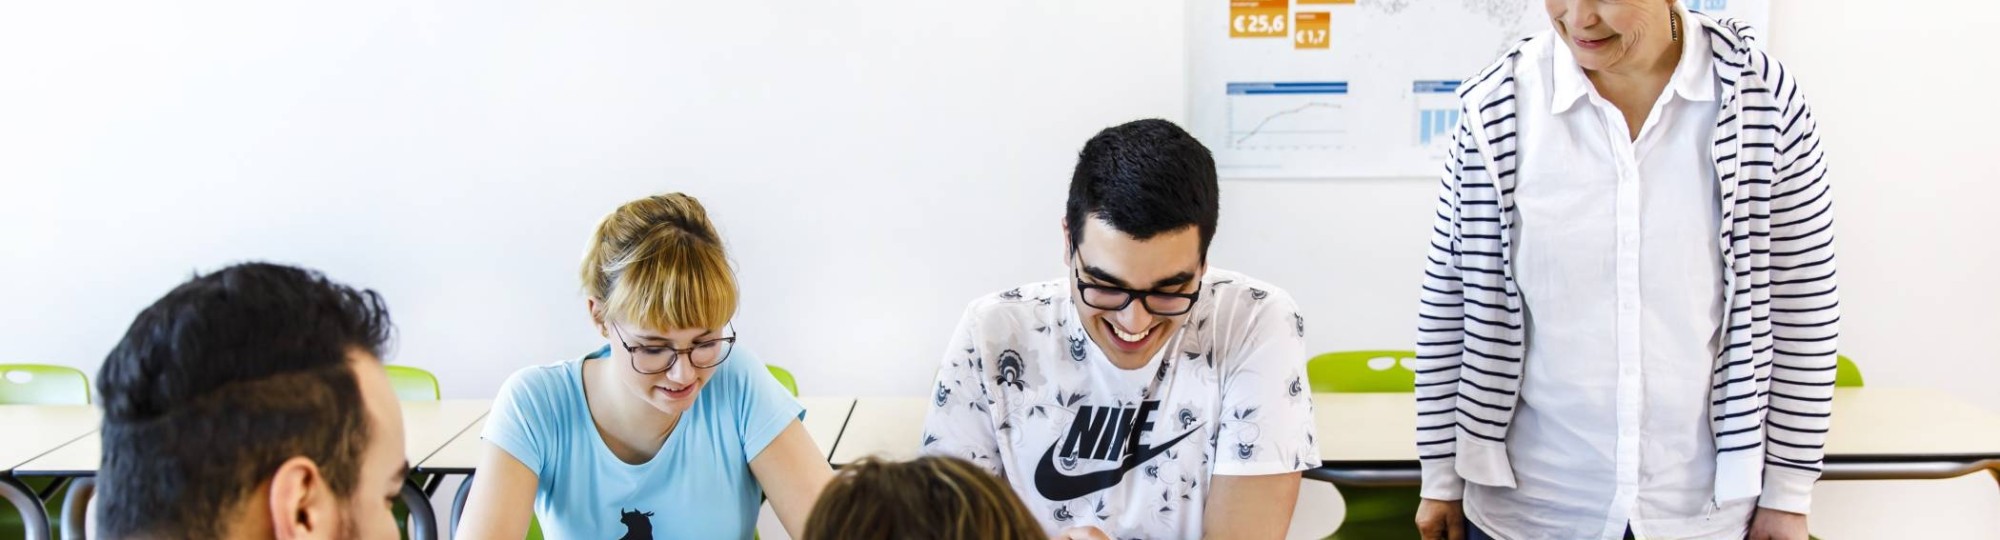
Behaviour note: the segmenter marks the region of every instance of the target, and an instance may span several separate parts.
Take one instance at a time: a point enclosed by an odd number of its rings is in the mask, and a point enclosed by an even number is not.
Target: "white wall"
[[[2000,176],[1989,164],[2000,142],[1986,126],[2000,125],[2000,110],[1972,98],[2000,84],[1990,55],[1994,22],[2000,21],[2000,5],[1970,0],[1894,3],[1852,0],[1775,1],[1771,51],[1796,71],[1815,105],[1828,155],[1839,176],[1836,185],[1842,302],[1842,351],[1857,358],[1870,385],[1938,388],[1999,411],[2000,356],[1978,341],[2000,331],[2000,291],[1987,283],[2000,273],[2000,249],[1988,237]],[[1942,482],[1829,482],[1817,487],[1812,520],[1815,532],[1827,538],[2000,538],[2000,493],[1992,476],[1976,475]]]
[[[0,14],[0,205],[0,320],[0,357],[94,368],[138,310],[192,272],[255,257],[303,264],[386,294],[403,334],[395,360],[436,370],[451,396],[485,396],[517,367],[573,357],[603,342],[588,326],[574,273],[596,219],[627,199],[672,189],[694,193],[709,205],[739,264],[746,299],[738,325],[748,345],[797,371],[808,393],[869,394],[918,393],[963,305],[976,295],[1061,273],[1059,218],[1070,166],[1083,140],[1107,124],[1182,111],[1181,12],[1146,1],[955,3],[896,1],[842,4],[799,2],[408,2],[389,0],[304,6],[249,2],[133,2],[113,8],[77,3],[10,3]]]
[[[962,305],[977,294],[1059,274],[1062,190],[1077,147],[1098,128],[1139,117],[1185,117],[1183,9],[1155,1],[880,2],[413,2],[374,0],[305,6],[252,2],[14,2],[0,5],[0,359],[95,367],[136,311],[192,272],[250,258],[302,263],[387,295],[403,333],[395,360],[438,371],[450,396],[488,396],[514,368],[570,357],[600,342],[586,325],[573,273],[590,225],[622,200],[657,191],[686,190],[708,202],[738,261],[746,296],[739,330],[767,358],[795,369],[807,394],[917,394]],[[1845,352],[1860,359],[1871,385],[1936,387],[2000,411],[2000,363],[1982,339],[2000,328],[2000,292],[1981,279],[2000,274],[2000,251],[1982,235],[2000,184],[1988,161],[2000,112],[1970,98],[1999,83],[1986,53],[2000,7],[1965,0],[1890,8],[1876,0],[1775,1],[1772,52],[1798,72],[1815,103],[1838,179]],[[1407,347],[1434,182],[1425,178],[1332,182],[1227,182],[1214,262],[1287,285],[1308,311],[1311,349]],[[1944,483],[1823,485],[1814,528],[1824,536],[1889,537],[1911,530],[2000,531],[1991,481]]]

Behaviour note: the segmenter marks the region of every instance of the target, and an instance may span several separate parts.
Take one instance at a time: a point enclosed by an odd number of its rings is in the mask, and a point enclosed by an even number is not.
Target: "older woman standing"
[[[1526,41],[1463,87],[1464,116],[1443,183],[1422,297],[1418,375],[1419,442],[1424,478],[1418,525],[1426,538],[1807,538],[1805,520],[1829,425],[1838,318],[1828,181],[1811,111],[1788,71],[1761,50],[1748,27],[1687,11],[1672,0],[1546,0],[1553,30]]]

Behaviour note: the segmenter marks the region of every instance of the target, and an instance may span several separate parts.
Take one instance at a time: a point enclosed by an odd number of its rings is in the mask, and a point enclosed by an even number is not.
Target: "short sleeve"
[[[968,309],[955,330],[942,358],[928,401],[929,410],[925,418],[921,450],[924,455],[946,456],[964,459],[978,465],[996,475],[1005,477],[1004,468],[999,460],[999,443],[982,373],[983,362],[977,342],[977,307]]]
[[[741,434],[744,455],[752,461],[794,421],[803,419],[805,409],[770,372],[768,366],[758,357],[746,349],[737,347],[723,364],[716,377],[728,394],[728,400],[733,406],[734,419]]]
[[[482,438],[494,444],[511,455],[539,477],[546,477],[545,465],[550,461],[550,454],[560,443],[561,397],[566,366],[536,366],[517,371],[504,382],[486,420]]]
[[[1222,376],[1222,424],[1216,443],[1219,455],[1214,466],[1214,474],[1238,476],[1281,474],[1319,467],[1321,461],[1316,446],[1312,397],[1305,374],[1304,319],[1288,293],[1274,291],[1253,291],[1254,302],[1245,317],[1231,327],[1237,335],[1222,338],[1225,343],[1234,343],[1232,356]]]

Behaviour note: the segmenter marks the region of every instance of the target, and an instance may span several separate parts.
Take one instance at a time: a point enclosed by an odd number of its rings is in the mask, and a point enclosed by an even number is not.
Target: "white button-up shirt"
[[[1743,538],[1755,502],[1747,499],[1719,507],[1712,502],[1716,450],[1707,416],[1712,371],[1718,351],[1724,289],[1718,240],[1720,203],[1711,145],[1719,108],[1710,47],[1698,34],[1683,40],[1682,59],[1634,141],[1622,112],[1598,94],[1561,40],[1547,40],[1529,53],[1540,66],[1519,79],[1522,158],[1515,199],[1519,209],[1518,244],[1513,246],[1518,284],[1526,310],[1526,355],[1520,399],[1507,444],[1518,488],[1467,484],[1466,509],[1472,522],[1497,538],[1621,538],[1629,528],[1641,538]]]

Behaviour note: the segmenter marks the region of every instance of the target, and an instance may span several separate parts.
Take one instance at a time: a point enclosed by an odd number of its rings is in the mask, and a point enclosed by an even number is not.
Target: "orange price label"
[[[1329,49],[1329,12],[1298,12],[1294,14],[1293,35],[1295,49]]]
[[[1230,0],[1230,38],[1282,38],[1290,35],[1289,12],[1288,0]]]

